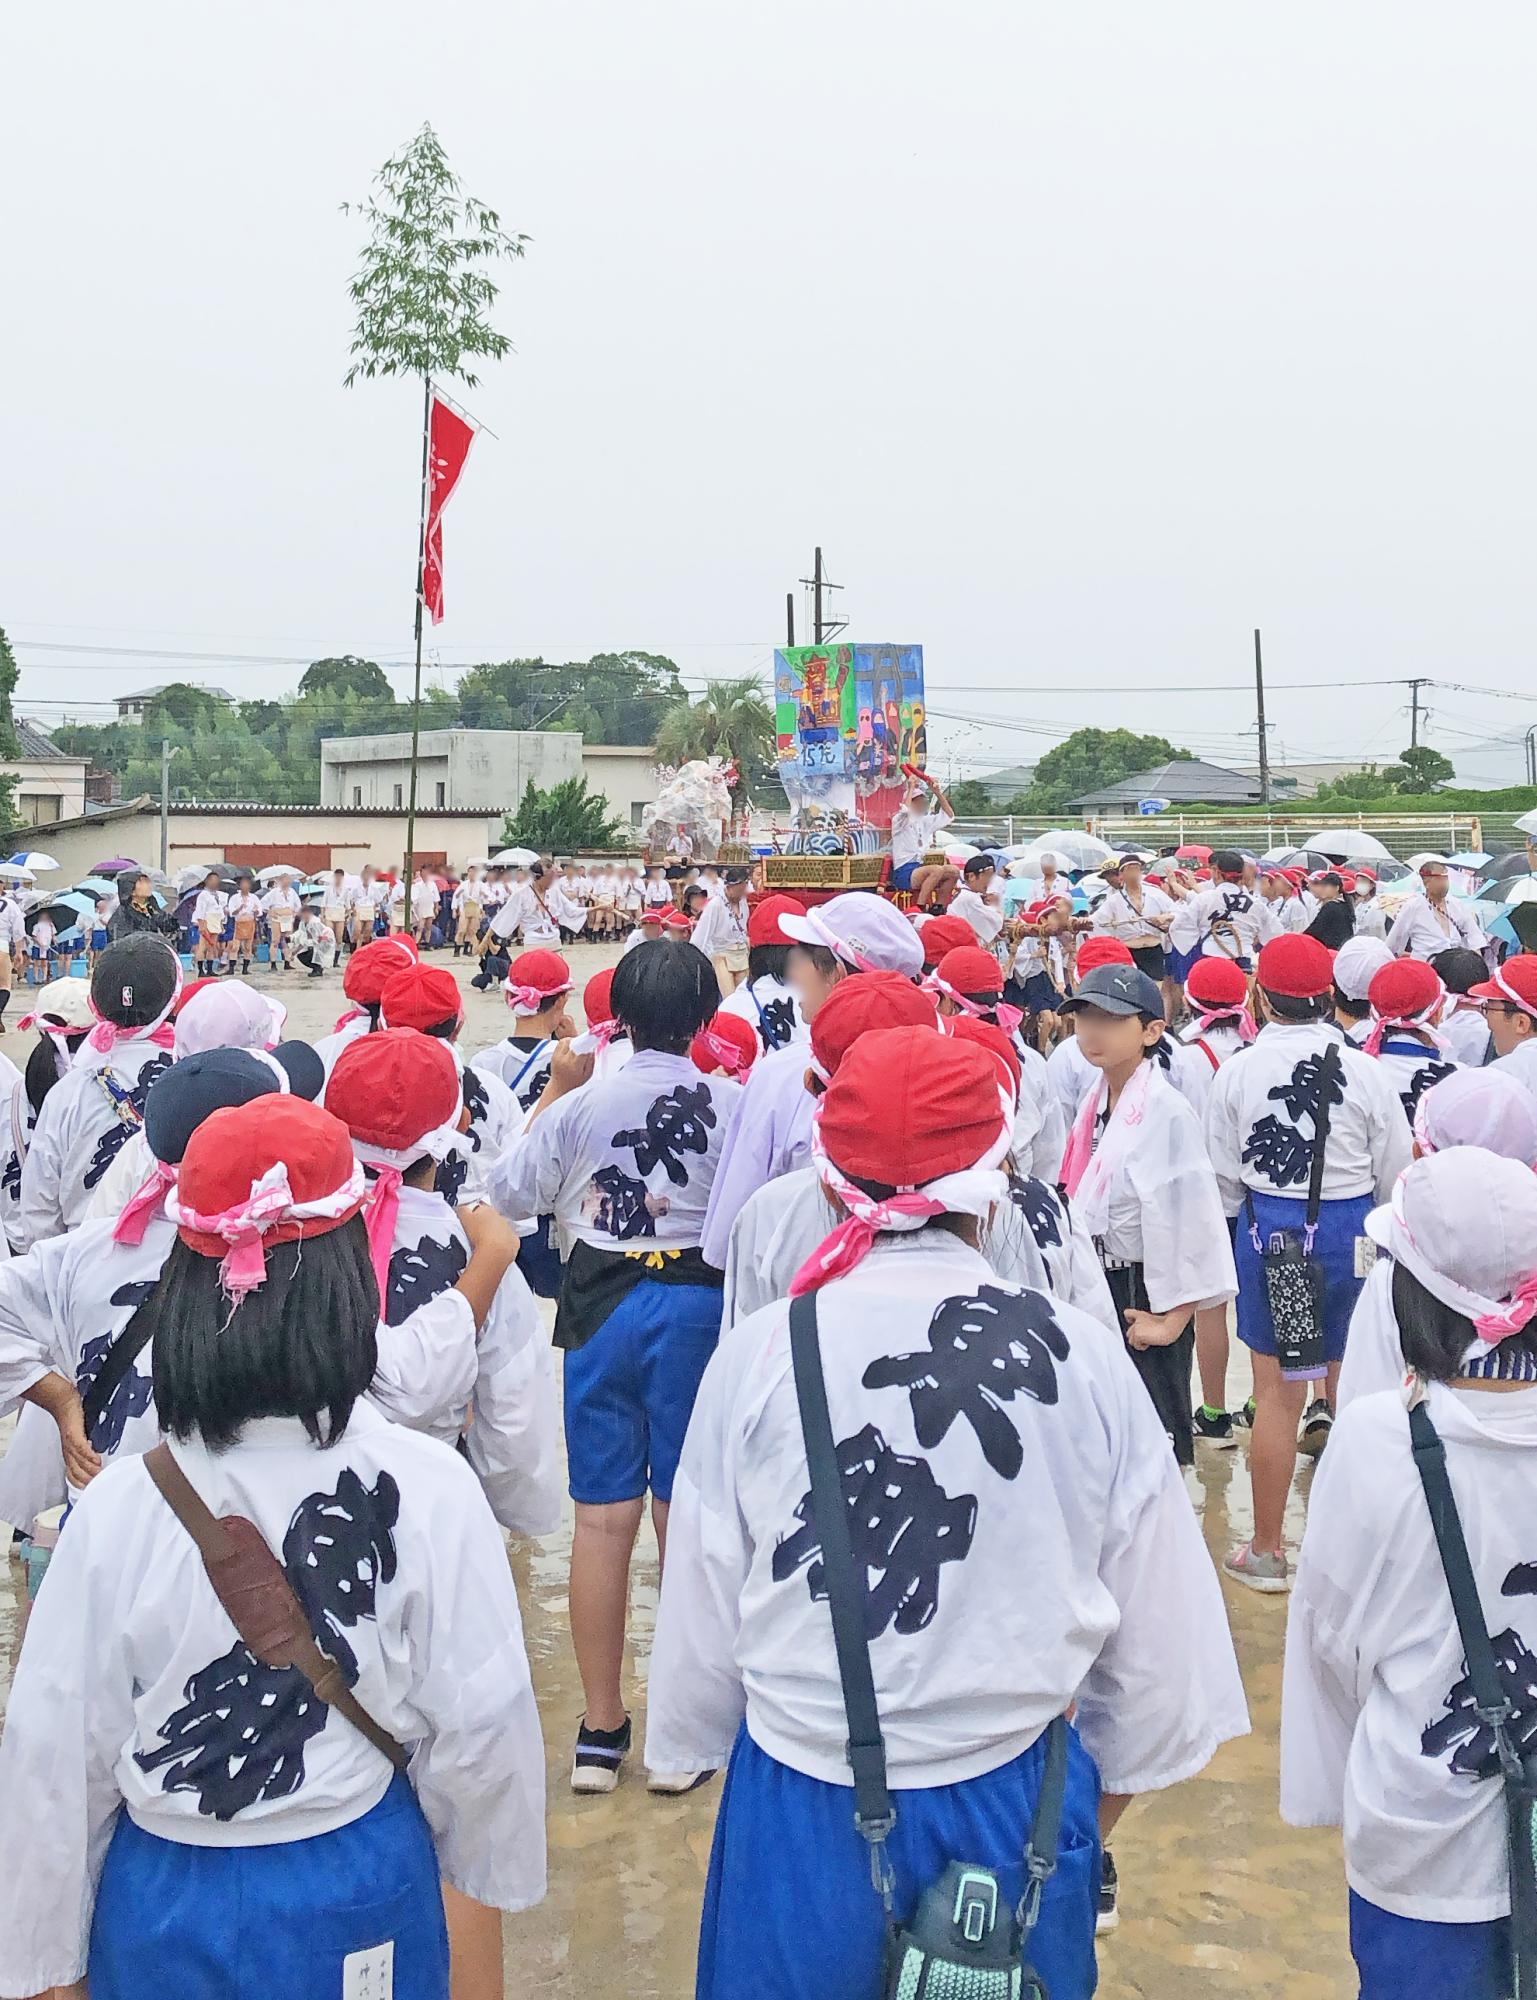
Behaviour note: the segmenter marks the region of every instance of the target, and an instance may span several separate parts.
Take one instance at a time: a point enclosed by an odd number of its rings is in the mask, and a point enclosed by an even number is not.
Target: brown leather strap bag
[[[168,1446],[162,1442],[144,1455],[145,1467],[163,1498],[196,1544],[211,1584],[246,1647],[267,1666],[299,1669],[322,1701],[337,1710],[400,1769],[406,1769],[410,1752],[366,1711],[346,1683],[339,1666],[326,1655],[315,1640],[302,1607],[280,1563],[254,1523],[239,1515],[216,1517],[190,1483]]]

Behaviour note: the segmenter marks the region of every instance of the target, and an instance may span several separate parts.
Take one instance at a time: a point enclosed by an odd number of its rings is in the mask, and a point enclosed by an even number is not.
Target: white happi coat
[[[0,1412],[50,1370],[68,1379],[84,1397],[114,1343],[154,1289],[177,1236],[161,1207],[151,1218],[139,1245],[113,1242],[114,1220],[89,1220],[65,1236],[42,1240],[26,1255],[0,1265]],[[89,1434],[89,1443],[104,1460],[141,1454],[161,1439],[152,1397],[152,1347],[146,1343],[107,1401]]]
[[[35,1126],[23,1169],[18,1235],[22,1248],[75,1227],[84,1218],[93,1193],[127,1138],[141,1126],[145,1097],[154,1078],[172,1065],[173,1055],[143,1034],[119,1041],[105,1054],[82,1045],[70,1068],[45,1099]]]
[[[334,1032],[315,1041],[313,1046],[323,1065],[327,1080],[341,1052],[352,1042],[373,1031],[372,1020],[366,1011],[359,1010]]]
[[[734,951],[746,951],[748,947],[748,909],[745,899],[734,905],[722,891],[721,895],[708,897],[690,941],[708,958]]]
[[[806,1050],[793,1043],[759,1059],[742,1090],[741,1108],[723,1147],[701,1239],[702,1254],[711,1265],[724,1269],[732,1225],[751,1195],[770,1180],[804,1165],[809,1160],[812,1117],[815,1101],[805,1089]]]
[[[1054,1188],[1040,1180],[1011,1175],[1008,1195],[982,1226],[980,1251],[992,1269],[1008,1283],[1053,1294],[1118,1333],[1120,1324],[1093,1243],[1071,1217]],[[772,1180],[748,1201],[732,1228],[725,1271],[722,1325],[728,1327],[764,1306],[787,1297],[791,1280],[844,1214],[831,1205],[814,1166]]]
[[[203,1846],[257,1846],[308,1839],[354,1822],[382,1799],[394,1776],[392,1763],[352,1724],[317,1699],[298,1670],[265,1668],[234,1635],[193,1542],[135,1458],[107,1468],[71,1513],[34,1609],[0,1745],[0,1991],[30,1994],[83,1975],[95,1885],[120,1801],[138,1826],[162,1839]],[[540,1899],[545,1885],[544,1758],[514,1585],[500,1534],[470,1471],[444,1446],[402,1430],[360,1404],[338,1443],[318,1449],[295,1418],[253,1421],[233,1447],[215,1454],[194,1440],[171,1448],[211,1511],[250,1518],[284,1561],[319,1638],[377,1722],[412,1747],[411,1782],[433,1834],[441,1876],[474,1900],[516,1911]]]
[[[1074,1035],[1060,1041],[1045,1060],[1048,1080],[1056,1096],[1069,1133],[1086,1090],[1102,1076],[1083,1055]],[[1158,1066],[1178,1093],[1199,1113],[1203,1112],[1212,1076],[1211,1064],[1201,1051],[1166,1034],[1161,1044]]]
[[[870,1652],[892,1787],[939,1786],[983,1775],[1021,1754],[1075,1700],[1077,1725],[1109,1792],[1142,1792],[1191,1775],[1248,1722],[1219,1586],[1161,1427],[1124,1348],[1068,1306],[1002,1284],[979,1254],[940,1231],[884,1236],[855,1272],[817,1294],[829,1408],[846,1491],[875,1497],[849,1515],[869,1583]],[[653,1770],[723,1765],[740,1722],[770,1757],[821,1782],[849,1786],[846,1721],[808,1496],[809,1481],[791,1367],[787,1305],[773,1304],[724,1334],[703,1378],[673,1492],[666,1566],[649,1677],[646,1761]]]
[[[1015,1034],[1012,1042],[1021,1065],[1021,1081],[1014,1128],[1014,1153],[1033,1177],[1054,1186],[1059,1179],[1068,1124],[1051,1081],[1045,1057]]]
[[[1097,1242],[1103,1257],[1114,1265],[1141,1265],[1151,1312],[1159,1315],[1181,1305],[1216,1303],[1237,1296],[1236,1270],[1217,1183],[1205,1149],[1199,1119],[1160,1070],[1151,1072],[1142,1117],[1109,1183],[1106,1227]],[[1108,1090],[1101,1078],[1097,1100],[1102,1110]]]
[[[1419,1100],[1426,1090],[1453,1073],[1462,1066],[1455,1058],[1434,1046],[1428,1046],[1411,1035],[1390,1032],[1379,1046],[1377,1059],[1391,1079],[1411,1125]]]
[[[401,1187],[379,1337],[380,1369],[369,1395],[387,1414],[452,1446],[463,1433],[467,1452],[501,1526],[523,1535],[548,1535],[559,1525],[561,1484],[558,1461],[556,1392],[549,1344],[532,1293],[515,1266],[505,1274],[477,1339],[470,1304],[454,1287],[469,1263],[470,1247],[455,1213],[438,1193]]]
[[[1393,1259],[1379,1252],[1358,1296],[1350,1321],[1344,1356],[1333,1401],[1336,1416],[1360,1396],[1397,1389],[1407,1372],[1392,1296]]]
[[[467,1130],[458,1136],[444,1160],[440,1162],[435,1180],[436,1191],[452,1205],[468,1205],[485,1201],[488,1169],[517,1132],[524,1114],[517,1098],[501,1077],[472,1063],[463,1066],[461,1074],[462,1100],[471,1117]]]
[[[1310,1495],[1307,1530],[1289,1606],[1281,1733],[1281,1810],[1293,1825],[1343,1825],[1346,1877],[1356,1893],[1393,1914],[1438,1922],[1486,1922],[1509,1913],[1504,1809],[1489,1732],[1478,1722],[1424,1495],[1412,1460],[1408,1415],[1401,1395],[1392,1391],[1361,1396],[1340,1413]],[[1504,1684],[1515,1706],[1514,1735],[1526,1747],[1537,1730],[1537,1529],[1530,1500],[1537,1477],[1537,1387],[1493,1393],[1435,1385],[1428,1388],[1429,1415],[1447,1450],[1447,1467]]]
[[[532,883],[524,883],[513,888],[491,922],[492,935],[509,941],[521,928],[525,944],[537,939],[558,943],[560,929],[578,931],[586,926],[588,911],[570,895],[558,880],[551,880],[536,892]]]
[[[793,1043],[809,1044],[810,1030],[793,989],[769,973],[742,984],[721,1002],[718,1012],[746,1020],[756,1030],[764,1055]]]
[[[1439,913],[1426,894],[1416,893],[1407,897],[1388,931],[1386,941],[1392,953],[1428,960],[1444,950],[1455,947],[1481,951],[1489,942],[1468,907],[1449,896],[1441,903]]]
[[[0,1056],[0,1243],[0,1259],[10,1253],[12,1238],[19,1240],[23,1166],[36,1122],[36,1115],[26,1091],[23,1074],[8,1057]]]
[[[1322,1188],[1324,1202],[1370,1196],[1386,1202],[1398,1175],[1411,1161],[1411,1134],[1393,1079],[1382,1064],[1345,1041],[1331,1024],[1270,1022],[1247,1049],[1213,1076],[1205,1120],[1206,1142],[1228,1215],[1239,1214],[1245,1190],[1306,1201],[1312,1145],[1314,1085],[1323,1051],[1332,1046],[1339,1051],[1343,1098],[1331,1106]]]
[[[485,1076],[496,1079],[505,1086],[517,1105],[520,1118],[532,1109],[542,1095],[548,1082],[555,1043],[555,1038],[509,1037],[482,1049],[470,1059],[472,1067]]]
[[[570,1092],[535,1119],[491,1168],[488,1191],[495,1206],[513,1221],[553,1213],[562,1239],[610,1251],[628,1248],[680,1249],[699,1247],[710,1189],[742,1095],[741,1087],[719,1076],[703,1077],[688,1057],[646,1049],[634,1053],[619,1073]]]
[[[1474,1006],[1459,1006],[1444,1015],[1438,1026],[1447,1043],[1450,1056],[1461,1065],[1481,1068],[1490,1060],[1491,1040],[1487,1020],[1481,1008]]]
[[[1273,907],[1258,891],[1237,883],[1224,882],[1211,885],[1189,900],[1190,912],[1202,942],[1203,955],[1247,959],[1253,965],[1262,944],[1281,934],[1282,927]]]

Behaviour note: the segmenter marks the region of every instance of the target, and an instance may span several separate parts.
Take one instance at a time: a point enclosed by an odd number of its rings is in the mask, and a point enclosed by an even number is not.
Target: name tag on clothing
[[[1362,1235],[1354,1238],[1354,1277],[1364,1280],[1371,1275],[1378,1253],[1378,1247],[1372,1238]]]
[[[343,1979],[342,2000],[393,2000],[393,1959],[394,1945],[392,1940],[373,1948],[349,1954],[343,1959]]]

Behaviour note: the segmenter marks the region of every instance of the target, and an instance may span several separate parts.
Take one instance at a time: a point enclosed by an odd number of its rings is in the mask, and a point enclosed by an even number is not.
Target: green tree
[[[1349,799],[1353,801],[1368,801],[1396,797],[1399,788],[1390,771],[1383,771],[1372,765],[1342,774],[1339,778],[1319,783],[1315,797],[1320,803],[1333,799]]]
[[[18,670],[13,651],[5,631],[0,627],[0,757],[18,757],[20,749],[12,711],[12,695],[18,679]],[[18,818],[13,778],[0,772],[0,827],[11,828],[17,824]]]
[[[299,695],[315,695],[339,698],[348,694],[390,702],[394,700],[393,690],[382,668],[372,661],[351,654],[317,660],[307,668],[299,684]]]
[[[1172,760],[1188,760],[1191,754],[1158,735],[1140,735],[1125,729],[1080,728],[1040,758],[1022,810],[1026,813],[1054,812],[1066,806],[1071,799]]]
[[[405,868],[408,878],[413,868],[420,714],[429,427],[432,377],[457,377],[475,387],[474,364],[483,359],[502,359],[510,349],[510,338],[489,323],[499,292],[495,266],[523,257],[527,237],[505,233],[495,210],[463,189],[431,124],[425,124],[404,150],[386,162],[374,179],[375,194],[342,212],[360,214],[368,226],[367,240],[348,292],[358,312],[345,384],[394,374],[420,377],[424,391],[420,473],[422,504],[418,540],[411,756]]]
[[[997,810],[987,787],[980,779],[966,779],[949,788],[948,795],[956,814],[961,817],[973,818],[991,815]]]
[[[1425,745],[1410,746],[1402,752],[1397,767],[1389,767],[1388,775],[1395,780],[1397,790],[1402,793],[1423,794],[1452,779],[1455,774],[1453,763],[1437,750]]]
[[[457,692],[459,718],[466,728],[579,729],[587,741],[613,744],[650,745],[666,708],[686,699],[676,664],[666,657],[633,649],[621,653],[596,655],[586,661],[557,663],[525,658],[472,665],[461,677]]]
[[[162,687],[145,705],[142,724],[146,740],[152,739],[157,743],[162,737],[174,735],[177,730],[216,726],[231,714],[228,704],[218,696],[190,683],[174,682]]]
[[[732,798],[753,798],[773,772],[775,752],[775,719],[755,674],[710,681],[700,699],[690,702],[686,697],[665,711],[657,726],[655,741],[659,761],[673,765],[712,755],[734,759],[739,776]]]
[[[516,814],[505,817],[502,839],[505,846],[522,846],[538,852],[568,854],[574,851],[597,851],[621,848],[629,843],[628,829],[610,817],[606,796],[590,791],[585,775],[565,779],[548,790],[540,790],[530,778]]]

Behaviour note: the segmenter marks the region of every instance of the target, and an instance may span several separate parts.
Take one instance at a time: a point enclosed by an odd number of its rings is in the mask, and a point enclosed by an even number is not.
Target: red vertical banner
[[[434,392],[430,407],[428,465],[429,489],[421,584],[423,602],[433,625],[439,624],[444,616],[442,514],[458,483],[475,434],[475,427]]]

